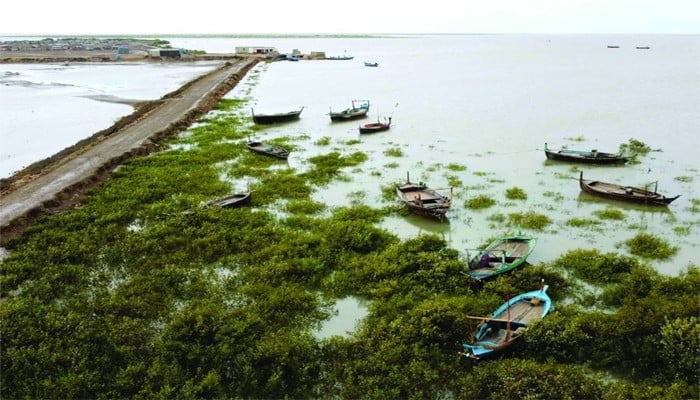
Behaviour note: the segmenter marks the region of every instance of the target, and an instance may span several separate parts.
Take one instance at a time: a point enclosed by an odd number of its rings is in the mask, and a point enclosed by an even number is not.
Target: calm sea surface
[[[281,52],[325,51],[328,56],[353,55],[353,61],[308,61],[259,64],[227,97],[246,97],[257,112],[287,111],[304,105],[301,121],[260,131],[261,138],[298,137],[288,163],[301,172],[310,166],[307,158],[334,150],[347,154],[361,150],[370,160],[347,173],[349,182],[335,182],[313,195],[333,208],[355,201],[383,207],[381,188],[405,179],[406,173],[437,188],[449,188],[451,181],[461,183],[454,187],[455,203],[447,224],[397,215],[386,219],[383,226],[405,239],[429,232],[440,234],[457,250],[472,249],[509,228],[505,223],[492,222],[492,215],[533,212],[547,215],[553,222],[541,232],[533,232],[540,240],[529,261],[534,263],[551,261],[570,249],[589,248],[626,253],[622,242],[642,231],[661,236],[680,248],[679,254],[669,261],[649,261],[661,273],[674,274],[695,263],[700,242],[700,214],[691,210],[691,199],[700,200],[700,36],[594,35],[421,35],[369,38],[168,38],[175,47],[232,53],[236,46],[274,46]],[[104,99],[142,100],[159,98],[193,77],[212,69],[214,64],[113,64],[75,65],[0,64],[0,176],[9,176],[12,172],[111,125],[118,118],[131,112],[130,106]],[[582,166],[584,177],[639,186],[658,181],[659,193],[682,196],[667,208],[648,208],[604,201],[581,194],[572,165],[546,162],[542,149],[546,141],[555,150],[562,146],[613,152],[634,137],[657,151],[642,158],[640,164],[617,167]],[[353,99],[371,100],[370,120],[393,115],[392,129],[384,133],[359,136],[356,122],[330,124],[327,112],[348,107]],[[607,207],[619,208],[626,215],[623,221],[602,220],[596,229],[566,226],[570,218],[598,219],[592,213]],[[465,200],[483,194],[495,198],[497,206],[475,211],[464,207]],[[520,187],[527,195],[527,200],[507,200],[505,190]],[[320,138],[330,138],[330,146],[315,145]],[[364,67],[363,61],[379,62],[378,68]],[[386,150],[400,151],[401,156],[387,155]],[[464,166],[465,170],[448,169],[448,165]]]

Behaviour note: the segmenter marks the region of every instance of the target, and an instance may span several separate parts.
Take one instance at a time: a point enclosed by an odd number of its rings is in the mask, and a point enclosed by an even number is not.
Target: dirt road
[[[40,214],[64,209],[76,203],[85,190],[108,178],[114,168],[129,158],[151,152],[159,141],[178,132],[193,123],[197,118],[210,110],[258,61],[253,58],[241,58],[225,63],[219,68],[191,82],[148,107],[138,110],[127,119],[131,122],[112,131],[107,135],[78,148],[47,166],[41,173],[15,181],[10,187],[5,187],[0,198],[0,243],[4,243],[20,232]]]

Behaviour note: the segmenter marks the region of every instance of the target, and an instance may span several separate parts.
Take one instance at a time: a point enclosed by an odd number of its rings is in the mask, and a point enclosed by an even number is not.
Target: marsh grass
[[[658,237],[654,235],[642,232],[622,243],[629,249],[630,253],[644,258],[662,260],[668,259],[675,255],[679,248],[671,245],[667,240]]]
[[[565,198],[561,193],[552,191],[545,191],[543,194],[544,197],[552,198],[554,201],[559,202],[564,200]]]
[[[389,157],[403,157],[404,153],[403,152],[400,148],[396,147],[390,149],[388,149],[383,152],[383,154]]]
[[[479,195],[468,199],[465,203],[465,207],[472,209],[481,209],[488,208],[496,204],[496,200],[486,195]]]
[[[505,195],[507,199],[514,200],[525,200],[527,199],[527,195],[524,190],[518,187],[515,187],[507,189]]]
[[[609,207],[602,210],[597,210],[592,213],[600,219],[613,220],[625,220],[625,214],[621,210],[614,208]]]
[[[331,138],[327,136],[326,136],[317,140],[314,144],[320,146],[326,146],[330,145],[331,141]]]
[[[446,166],[446,167],[448,170],[458,172],[467,170],[467,168],[466,166],[454,163],[451,163]]]
[[[525,213],[512,213],[508,215],[508,219],[511,224],[516,226],[520,226],[526,229],[535,230],[542,230],[546,227],[552,222],[550,218],[545,215],[537,213],[532,211],[529,211]]]
[[[700,213],[700,199],[698,198],[692,198],[694,199],[690,199],[691,206],[687,208],[687,210],[693,213]]]
[[[693,182],[693,177],[691,176],[679,176],[674,178],[677,181],[685,183],[689,183]]]
[[[564,223],[568,226],[575,227],[594,227],[600,225],[601,223],[600,221],[586,218],[570,218]]]

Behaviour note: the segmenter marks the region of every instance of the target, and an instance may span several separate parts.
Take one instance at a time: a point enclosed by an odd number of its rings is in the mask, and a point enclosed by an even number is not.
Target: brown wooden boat
[[[421,183],[417,184],[411,182],[407,173],[407,179],[405,183],[397,185],[396,189],[399,199],[404,202],[411,212],[421,215],[436,218],[441,221],[444,219],[447,212],[451,206],[451,198],[441,194]]]
[[[653,191],[640,188],[592,180],[587,180],[583,179],[583,171],[580,172],[579,183],[581,190],[587,193],[598,196],[611,199],[648,205],[666,206],[681,196],[667,197],[657,193],[657,182],[655,182],[655,186]]]
[[[289,153],[286,149],[279,146],[257,141],[251,141],[249,140],[246,144],[247,148],[252,151],[261,154],[278,158],[287,160]]]

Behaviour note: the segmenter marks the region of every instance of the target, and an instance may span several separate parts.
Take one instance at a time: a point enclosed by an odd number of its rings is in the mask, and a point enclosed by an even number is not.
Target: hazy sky
[[[284,33],[560,33],[700,33],[700,0],[420,0],[356,0],[344,1],[322,0],[243,0],[195,1],[129,0],[107,1],[65,0],[7,0],[0,8],[0,35],[23,34],[191,34]]]

